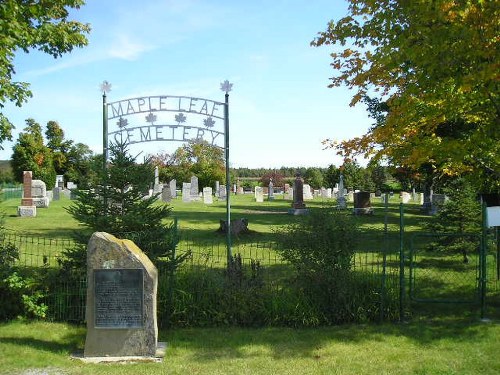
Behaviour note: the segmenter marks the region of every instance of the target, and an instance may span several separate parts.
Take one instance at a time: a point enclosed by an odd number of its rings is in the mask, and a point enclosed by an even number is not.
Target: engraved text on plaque
[[[143,328],[143,269],[94,269],[94,276],[95,306],[95,328]]]

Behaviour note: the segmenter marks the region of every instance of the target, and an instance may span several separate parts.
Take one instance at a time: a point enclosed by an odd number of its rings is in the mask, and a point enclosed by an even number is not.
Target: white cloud
[[[122,34],[117,36],[116,40],[112,44],[112,48],[108,51],[108,55],[113,58],[117,58],[132,61],[140,58],[142,54],[148,51],[152,50],[156,48],[155,46],[148,43],[142,43],[135,40],[129,36],[124,34]]]

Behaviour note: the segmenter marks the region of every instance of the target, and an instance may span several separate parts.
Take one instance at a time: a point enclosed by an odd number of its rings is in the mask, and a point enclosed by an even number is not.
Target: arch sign
[[[106,103],[106,92],[110,92],[111,86],[106,80],[101,86],[103,93],[103,135],[112,142],[117,143],[134,144],[148,142],[176,142],[205,141],[214,146],[226,149],[228,113],[228,94],[233,86],[227,80],[221,84],[221,90],[226,92],[226,102],[221,102],[202,98],[182,96],[164,95],[141,97],[127,99]],[[113,121],[116,126],[115,130],[108,132],[108,127]],[[104,139],[103,148],[107,151],[108,141]]]
[[[166,96],[152,96],[121,100],[116,102],[108,103],[107,121],[116,121],[117,130],[109,132],[108,136],[112,142],[130,144],[159,141],[176,141],[181,142],[205,140],[212,145],[224,148],[224,109],[225,103],[200,98],[164,95]]]
[[[103,168],[106,168],[108,157],[109,137],[112,143],[134,144],[149,142],[175,142],[205,141],[214,146],[224,149],[225,153],[226,175],[226,181],[230,181],[229,170],[229,94],[233,85],[227,80],[221,83],[220,89],[225,93],[225,102],[220,102],[208,99],[194,97],[165,95],[138,97],[107,103],[106,93],[111,90],[111,84],[105,80],[100,86],[103,93],[103,151],[104,159]],[[227,232],[228,250],[228,260],[231,255],[230,230],[230,207],[229,203],[230,191],[230,183],[226,183]],[[111,121],[116,124],[116,129],[108,133],[108,125]]]

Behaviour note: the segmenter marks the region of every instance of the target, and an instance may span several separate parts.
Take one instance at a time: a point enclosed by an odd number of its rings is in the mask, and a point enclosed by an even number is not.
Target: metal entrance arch
[[[106,94],[111,91],[111,84],[105,80],[101,85],[103,112],[103,169],[106,169],[108,157],[109,143],[109,136],[116,142],[131,144],[160,141],[161,142],[183,142],[204,140],[215,146],[224,149],[226,174],[226,217],[227,221],[226,234],[228,265],[232,257],[231,244],[230,197],[229,148],[229,93],[232,89],[232,84],[226,79],[220,86],[221,91],[225,92],[225,101],[221,102],[203,98],[169,95],[160,95],[130,98],[108,103]],[[109,122],[114,120],[117,130],[109,132]]]

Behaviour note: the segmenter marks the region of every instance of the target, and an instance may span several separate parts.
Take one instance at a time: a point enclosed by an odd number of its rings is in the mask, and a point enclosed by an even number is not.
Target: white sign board
[[[500,206],[494,206],[490,207],[487,207],[487,226],[490,227],[500,226]]]

